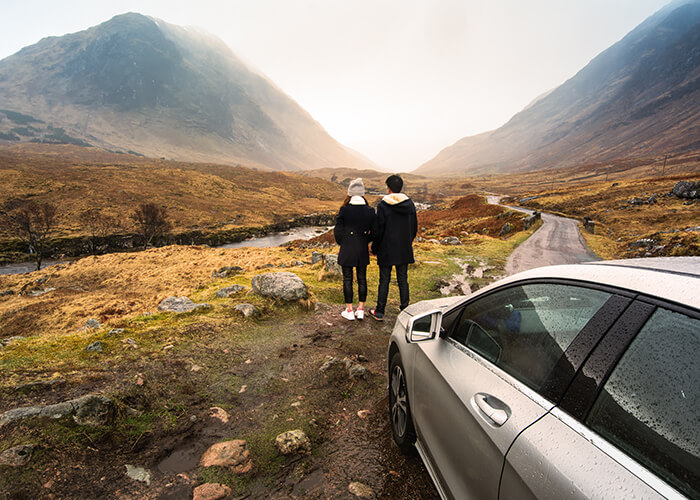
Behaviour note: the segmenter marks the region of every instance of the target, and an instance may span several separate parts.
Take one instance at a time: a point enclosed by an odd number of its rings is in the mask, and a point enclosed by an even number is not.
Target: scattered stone
[[[229,441],[217,443],[211,446],[202,456],[200,460],[200,465],[204,467],[217,466],[227,467],[232,470],[235,474],[247,474],[253,470],[253,463],[245,440],[231,440]]]
[[[499,235],[501,237],[511,233],[514,229],[513,225],[507,221],[501,229]]]
[[[319,370],[320,372],[325,374],[330,380],[342,380],[348,378],[352,379],[365,378],[370,374],[369,370],[355,361],[347,357],[341,360],[335,357],[329,356]]]
[[[223,409],[219,407],[211,407],[209,415],[211,417],[219,420],[223,423],[228,423],[230,418],[229,414]]]
[[[31,296],[36,297],[41,296],[52,291],[56,290],[56,288],[50,287],[42,290],[40,290],[36,289],[31,291],[30,294]]]
[[[213,272],[212,273],[212,278],[225,278],[239,274],[245,271],[244,269],[238,266],[224,266]]]
[[[440,244],[440,241],[434,238],[427,240],[428,243],[435,244]]]
[[[296,267],[300,267],[305,265],[306,264],[302,261],[297,260],[292,263],[292,266]]]
[[[84,327],[86,329],[98,329],[102,326],[101,325],[96,319],[91,318],[86,321],[86,323]]]
[[[113,420],[115,412],[114,404],[110,399],[100,395],[87,395],[82,397],[64,402],[46,406],[24,407],[9,410],[0,415],[0,427],[12,422],[33,417],[40,417],[58,419],[72,415],[75,422],[80,425],[97,426],[109,424]]]
[[[226,298],[243,291],[247,287],[240,285],[231,285],[233,286],[226,287],[217,291],[216,293],[217,297]]]
[[[110,330],[108,333],[109,336],[114,335],[119,335],[124,333],[125,329],[123,328],[117,328]]]
[[[450,236],[445,238],[440,241],[440,244],[445,245],[462,245],[461,241],[457,237],[453,236]]]
[[[86,346],[86,351],[91,352],[103,353],[103,345],[101,341],[96,341]]]
[[[369,370],[365,367],[359,364],[354,363],[350,362],[350,364],[347,369],[348,373],[350,379],[357,379],[359,378],[364,379],[369,375]]]
[[[323,256],[324,260],[325,270],[332,275],[342,276],[342,267],[338,263],[338,254],[327,254]]]
[[[278,272],[276,273],[266,273],[255,276],[252,281],[252,289],[258,294],[286,301],[293,301],[308,298],[309,294],[306,284],[295,274],[290,272]]]
[[[656,245],[656,241],[650,238],[644,238],[629,243],[628,246],[629,249],[638,248],[644,248],[649,249]]]
[[[205,483],[194,488],[193,495],[193,500],[222,500],[227,498],[231,495],[232,491],[228,486],[217,483]]]
[[[251,304],[246,303],[236,304],[233,309],[241,313],[244,318],[254,317],[260,314],[260,312],[258,308]]]
[[[360,410],[356,413],[358,417],[363,419],[367,417],[369,414],[370,413],[369,410]]]
[[[22,466],[28,463],[35,448],[35,445],[20,445],[5,450],[0,453],[0,465],[15,466]]]
[[[671,191],[672,194],[680,198],[696,199],[700,197],[700,181],[696,182],[686,181],[678,181],[674,186]]]
[[[207,309],[212,308],[210,304],[203,303],[197,304],[188,298],[189,297],[169,297],[163,300],[158,306],[159,311],[179,313],[184,313],[202,309]]]
[[[0,292],[0,297],[8,296],[10,295],[14,295],[15,291],[11,289],[7,289]]]
[[[275,439],[275,445],[282,454],[286,455],[298,453],[311,453],[311,442],[305,433],[301,429],[296,429],[279,434]]]
[[[359,498],[370,499],[376,498],[374,491],[368,486],[360,482],[353,482],[349,484],[348,489],[349,492]]]
[[[145,484],[150,485],[151,479],[151,473],[145,469],[141,467],[136,467],[132,465],[125,465],[126,469],[126,475],[132,479],[137,481],[147,483]]]
[[[121,341],[125,348],[129,348],[130,347],[134,349],[135,349],[139,348],[136,342],[133,338],[126,338]]]

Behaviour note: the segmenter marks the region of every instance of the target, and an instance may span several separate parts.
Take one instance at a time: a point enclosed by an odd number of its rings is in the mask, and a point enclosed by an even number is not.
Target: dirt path
[[[543,225],[511,254],[507,261],[506,268],[506,275],[511,275],[526,270],[548,265],[565,264],[571,264],[599,260],[588,248],[579,231],[578,224],[576,220],[543,213],[542,217]],[[500,196],[487,196],[489,203],[494,204],[499,204]],[[534,213],[531,210],[513,206],[507,206],[511,209],[527,213]]]

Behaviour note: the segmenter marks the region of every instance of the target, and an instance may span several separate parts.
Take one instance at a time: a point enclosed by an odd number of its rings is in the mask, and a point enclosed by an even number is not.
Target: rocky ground
[[[397,311],[398,289],[391,288],[387,321],[347,321],[339,317],[343,301],[339,277],[310,248],[228,249],[174,246],[140,252],[89,257],[73,263],[22,275],[0,275],[0,498],[205,498],[203,484],[224,484],[230,498],[437,498],[434,488],[419,458],[401,456],[390,437],[386,394],[386,346]],[[506,257],[527,234],[522,232],[508,238],[463,234],[456,244],[420,242],[416,246],[417,263],[409,271],[413,301],[437,297],[452,280],[477,289],[501,274]],[[296,274],[309,294],[287,289],[277,297],[263,295],[266,284],[259,276],[271,272]],[[309,439],[286,454],[274,443],[278,436],[300,429]],[[377,266],[369,266],[370,304],[376,298]],[[16,419],[18,408],[28,408],[29,417]],[[169,304],[184,312],[162,310]],[[226,462],[207,461],[212,454]],[[487,270],[467,272],[469,265]],[[215,445],[230,451],[209,449]]]

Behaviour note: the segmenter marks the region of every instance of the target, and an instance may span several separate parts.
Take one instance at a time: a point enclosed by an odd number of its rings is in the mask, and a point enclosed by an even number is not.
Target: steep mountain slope
[[[567,166],[584,162],[598,162],[700,149],[700,25],[700,0],[674,1],[649,18],[620,41],[595,58],[575,76],[553,91],[546,94],[520,112],[499,129],[460,140],[417,169],[420,174],[459,174],[527,170]]]
[[[78,33],[45,39],[0,62],[0,139],[89,144],[109,149],[177,160],[241,163],[269,168],[290,170],[339,166],[365,168],[369,165],[335,141],[310,115],[266,78],[252,71],[219,39],[196,30],[176,26],[131,12],[118,16],[100,25]]]

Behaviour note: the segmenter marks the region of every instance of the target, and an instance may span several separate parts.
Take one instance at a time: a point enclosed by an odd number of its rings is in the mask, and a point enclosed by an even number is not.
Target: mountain
[[[461,139],[418,168],[415,173],[426,175],[455,175],[506,172],[570,166],[574,164],[611,161],[616,159],[659,155],[700,149],[700,0],[672,2],[642,23],[621,40],[599,55],[567,82],[538,98],[499,129]]]
[[[49,37],[0,61],[0,140],[87,144],[115,151],[186,161],[199,161],[246,165],[279,170],[295,170],[330,167],[368,168],[370,164],[334,140],[309,114],[265,77],[251,70],[219,39],[198,30],[176,26],[139,14],[127,13],[84,31],[59,37]]]

